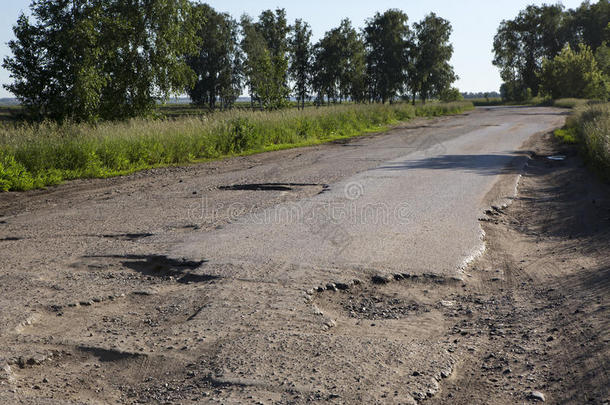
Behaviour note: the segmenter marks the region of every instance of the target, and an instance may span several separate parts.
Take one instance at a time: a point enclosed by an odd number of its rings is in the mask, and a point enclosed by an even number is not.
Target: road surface
[[[515,197],[517,181],[528,161],[527,141],[564,124],[565,110],[533,107],[493,107],[451,117],[415,120],[385,133],[330,144],[243,157],[180,168],[157,169],[116,179],[75,181],[49,190],[0,194],[0,238],[3,266],[0,284],[0,401],[96,403],[146,401],[160,402],[281,403],[321,400],[349,403],[412,403],[437,395],[444,381],[451,381],[460,362],[459,351],[479,354],[476,341],[469,352],[458,344],[469,332],[456,324],[470,321],[479,304],[492,309],[504,290],[485,290],[467,264],[483,253],[484,243],[480,218],[492,204],[499,211]],[[405,280],[383,284],[395,276]]]
[[[268,278],[283,277],[281,266],[298,266],[306,278],[310,270],[333,268],[340,275],[346,267],[382,272],[431,273],[460,277],[460,269],[484,249],[481,230],[478,219],[491,204],[505,204],[513,197],[518,176],[527,160],[525,152],[519,148],[533,134],[546,132],[561,125],[565,117],[559,111],[527,108],[491,108],[429,125],[424,139],[413,139],[406,133],[395,133],[391,144],[350,142],[344,146],[347,151],[322,157],[333,161],[336,166],[347,167],[360,160],[375,161],[375,165],[331,184],[321,194],[239,216],[222,229],[192,234],[172,249],[172,256],[206,260],[205,270],[218,276]],[[494,196],[486,196],[501,177],[511,185]],[[244,213],[239,200],[239,192],[233,191],[235,195],[234,211]],[[390,151],[401,155],[387,159]],[[448,130],[458,136],[447,139]],[[227,187],[242,188],[244,183]],[[280,189],[289,185],[275,184]]]

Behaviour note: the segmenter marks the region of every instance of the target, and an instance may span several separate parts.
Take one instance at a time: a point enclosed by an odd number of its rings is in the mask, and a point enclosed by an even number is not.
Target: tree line
[[[166,100],[172,94],[188,94],[194,104],[215,108],[231,108],[245,88],[249,94],[253,104],[263,109],[275,109],[285,107],[292,95],[303,108],[307,100],[313,100],[318,104],[344,102],[392,102],[400,97],[413,100],[418,96],[424,101],[439,96],[449,99],[461,96],[450,86],[458,78],[449,62],[453,51],[450,39],[452,28],[448,21],[432,13],[410,27],[407,14],[397,9],[391,9],[367,19],[362,29],[356,29],[347,18],[313,44],[311,25],[300,19],[288,24],[285,9],[265,10],[255,19],[244,14],[238,21],[228,14],[214,10],[211,6],[184,0],[32,0],[30,18],[22,14],[13,28],[15,39],[8,43],[13,55],[4,59],[3,65],[10,73],[14,82],[4,86],[17,97],[31,117],[38,119],[75,120],[120,119],[150,114],[157,102]]]
[[[606,99],[610,93],[610,0],[599,0],[595,5],[586,0],[578,8],[566,10],[562,4],[537,6],[530,5],[519,13],[514,19],[502,21],[495,36],[493,45],[495,56],[493,62],[499,69],[504,82],[501,88],[502,98],[512,101],[521,101],[536,96],[595,98]]]

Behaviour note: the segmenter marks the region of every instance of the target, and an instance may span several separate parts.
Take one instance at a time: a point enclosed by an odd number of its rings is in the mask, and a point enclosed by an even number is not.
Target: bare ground
[[[518,195],[509,206],[492,208],[481,219],[486,234],[487,252],[470,266],[463,281],[431,274],[396,274],[391,280],[367,274],[356,280],[325,278],[319,291],[304,291],[313,285],[294,285],[288,276],[276,280],[224,279],[198,271],[200,262],[174,260],[154,253],[167,250],[167,236],[216,228],[231,220],[231,201],[244,201],[243,209],[260,208],[317,194],[336,180],[379,163],[357,158],[351,167],[333,167],[333,156],[350,152],[340,144],[273,153],[184,168],[164,169],[113,180],[78,181],[46,191],[0,195],[0,246],[2,250],[0,340],[0,403],[181,403],[204,402],[235,403],[418,403],[509,404],[539,400],[531,393],[538,390],[548,403],[608,403],[610,336],[608,302],[610,263],[610,191],[587,171],[573,149],[558,146],[549,135],[535,137],[525,146],[532,156],[520,182]],[[414,136],[434,124],[440,140],[457,131],[452,121],[440,120],[415,122],[403,130]],[[357,140],[366,147],[367,142],[396,142],[390,134]],[[199,214],[201,193],[218,210]],[[567,154],[565,161],[550,161],[548,155]],[[224,185],[251,185],[225,190]]]

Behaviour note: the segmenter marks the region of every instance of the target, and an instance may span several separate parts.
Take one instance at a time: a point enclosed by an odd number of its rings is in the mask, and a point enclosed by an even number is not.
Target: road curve
[[[513,185],[491,199],[497,202],[511,198],[518,175],[526,161],[525,152],[519,148],[530,136],[560,126],[564,119],[562,111],[540,108],[499,107],[480,110],[467,118],[453,120],[449,128],[457,132],[468,123],[468,129],[450,140],[436,134],[434,127],[428,129],[427,136],[414,144],[405,136],[403,156],[387,160],[380,159],[377,165],[330,185],[322,194],[235,217],[232,223],[211,232],[194,233],[173,247],[171,256],[205,259],[207,268],[221,276],[266,278],[271,269],[277,273],[277,266],[299,266],[305,278],[308,269],[328,268],[338,270],[349,268],[385,272],[437,273],[449,276],[458,276],[463,265],[483,249],[482,232],[478,222],[483,209],[493,202],[488,195],[492,187],[501,178]],[[356,159],[378,159],[389,151],[374,144],[364,147],[354,144],[355,153],[335,157],[335,164],[349,166]],[[236,201],[233,208],[240,213],[240,202]],[[401,146],[394,143],[386,147],[395,150]],[[439,126],[439,132],[448,130],[447,124]]]

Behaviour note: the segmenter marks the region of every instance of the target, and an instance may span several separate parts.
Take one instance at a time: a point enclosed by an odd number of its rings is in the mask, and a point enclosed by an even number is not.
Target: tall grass
[[[599,173],[603,180],[610,181],[610,103],[594,102],[589,103],[578,101],[575,105],[574,112],[566,121],[566,127],[555,131],[555,135],[564,142],[578,144],[585,159],[594,170]]]
[[[389,125],[419,116],[433,116],[457,113],[473,108],[469,101],[443,104],[437,103],[414,107],[405,103],[386,105],[348,105],[298,111],[293,109],[270,112],[232,111],[169,120],[136,119],[125,122],[107,122],[96,125],[51,123],[6,125],[0,128],[0,190],[26,190],[56,184],[68,179],[116,176],[152,167],[185,164],[204,160],[277,149],[315,144],[385,129]]]
[[[561,99],[557,99],[553,101],[553,106],[561,108],[574,108],[586,105],[588,101],[587,99],[569,98],[565,98]]]
[[[581,107],[577,109],[574,119],[579,137],[582,142],[584,151],[586,158],[600,174],[605,180],[610,181],[610,103],[600,103]]]

